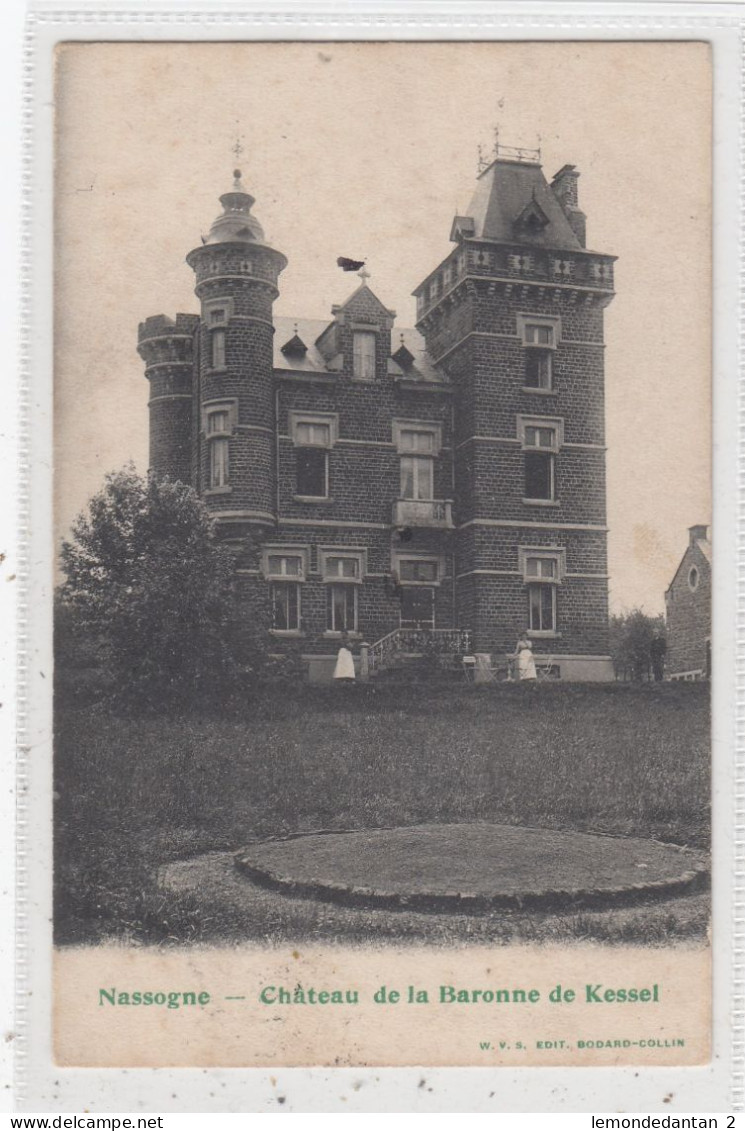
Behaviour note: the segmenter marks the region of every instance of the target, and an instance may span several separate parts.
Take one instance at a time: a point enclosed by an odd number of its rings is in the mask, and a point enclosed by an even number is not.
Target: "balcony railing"
[[[394,502],[392,522],[394,526],[405,527],[424,527],[444,529],[451,529],[453,525],[452,520],[452,504],[450,500],[425,500],[399,499]]]

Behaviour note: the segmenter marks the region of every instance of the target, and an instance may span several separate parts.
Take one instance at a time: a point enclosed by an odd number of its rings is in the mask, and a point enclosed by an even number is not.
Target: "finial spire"
[[[243,191],[243,187],[241,181],[241,169],[237,167],[233,171],[233,187],[234,191]],[[236,140],[231,152],[234,154],[237,166],[244,149],[239,136],[236,136]]]
[[[358,278],[362,279],[363,285],[368,286],[368,280],[371,276],[369,270],[368,272],[364,265],[358,273]]]

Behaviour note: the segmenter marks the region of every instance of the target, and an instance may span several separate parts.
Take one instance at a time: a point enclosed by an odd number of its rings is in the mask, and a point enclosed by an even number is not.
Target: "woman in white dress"
[[[341,644],[337,656],[336,663],[333,675],[333,679],[349,683],[355,681],[355,672],[354,659],[351,651],[348,646],[348,638],[345,633],[341,639]]]
[[[536,667],[532,649],[532,643],[525,632],[518,641],[516,648],[518,675],[519,680],[534,681],[537,679]]]

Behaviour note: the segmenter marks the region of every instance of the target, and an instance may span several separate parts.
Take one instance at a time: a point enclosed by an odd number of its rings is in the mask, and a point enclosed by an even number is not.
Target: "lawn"
[[[699,848],[708,845],[709,779],[708,687],[694,684],[523,685],[381,684],[364,686],[275,689],[225,715],[134,718],[113,713],[102,704],[83,709],[58,710],[56,745],[56,933],[60,944],[114,937],[210,941],[226,937],[258,938],[303,932],[295,901],[277,896],[270,915],[261,900],[232,910],[209,899],[209,885],[196,891],[155,883],[161,868],[188,856],[236,849],[251,839],[322,829],[359,829],[427,823],[487,821],[648,837]],[[335,917],[334,937],[354,936],[359,925]],[[316,937],[324,935],[323,917],[309,915],[307,929]],[[705,916],[686,905],[686,921],[702,931]],[[419,937],[431,936],[428,916],[420,914]],[[392,912],[384,936],[405,923]],[[627,919],[617,927],[619,939],[627,930]]]

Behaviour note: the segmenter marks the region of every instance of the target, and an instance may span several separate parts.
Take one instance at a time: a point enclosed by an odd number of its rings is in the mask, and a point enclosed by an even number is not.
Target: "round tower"
[[[197,344],[194,434],[196,439],[195,484],[212,512],[240,525],[268,525],[276,522],[276,476],[272,306],[279,293],[277,280],[287,263],[286,257],[266,243],[262,227],[250,211],[255,199],[242,187],[240,170],[235,170],[233,188],[219,198],[223,208],[201,245],[185,257],[196,276],[195,292],[201,305]]]
[[[140,323],[138,330],[138,351],[145,363],[145,374],[150,384],[149,411],[150,433],[149,462],[151,471],[157,478],[168,478],[192,484],[192,379],[194,362],[193,343],[200,318],[190,314],[178,314],[174,320],[164,315],[153,316]]]

